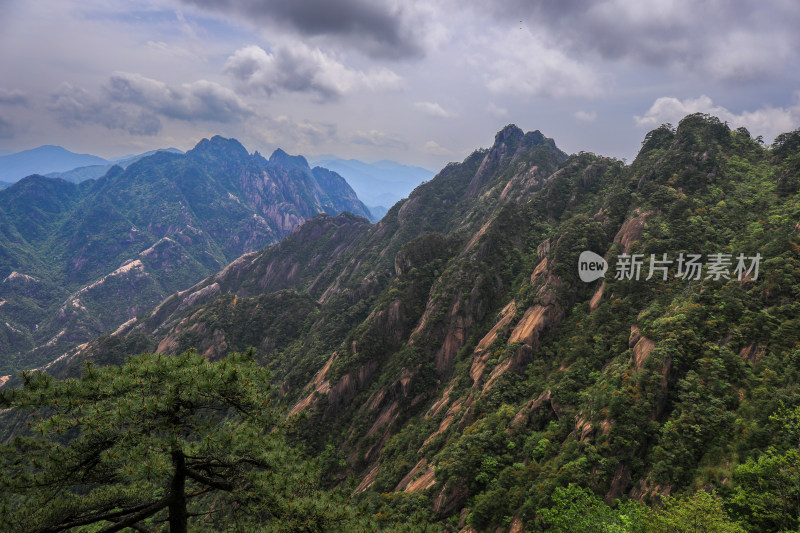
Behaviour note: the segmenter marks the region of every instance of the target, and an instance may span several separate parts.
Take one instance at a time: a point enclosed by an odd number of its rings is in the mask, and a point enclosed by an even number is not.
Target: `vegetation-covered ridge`
[[[494,145],[449,165],[372,226],[351,215],[313,217],[278,245],[241,257],[224,270],[142,314],[114,334],[96,339],[48,367],[59,376],[78,375],[82,360],[118,364],[129,354],[151,350],[175,355],[194,345],[212,360],[249,344],[257,360],[272,372],[277,401],[304,419],[288,431],[289,442],[302,444],[320,458],[322,485],[347,491],[374,516],[399,521],[413,515],[448,531],[795,531],[800,525],[800,435],[798,431],[800,334],[800,131],[784,134],[769,146],[706,115],[689,115],[675,128],[667,124],[649,133],[632,165],[589,153],[567,156],[539,132],[525,133],[510,125],[497,134]],[[684,278],[673,275],[647,277],[650,257],[726,254],[734,257],[760,255],[759,275]],[[585,284],[578,276],[578,256],[589,249],[610,263],[606,278]],[[639,254],[646,260],[639,279],[615,279],[618,257]]]
[[[279,241],[305,220],[321,212],[333,215],[345,211],[369,218],[369,212],[340,175],[319,167],[311,169],[304,158],[278,150],[267,160],[257,153],[251,154],[236,140],[215,137],[203,140],[185,155],[164,151],[109,169],[103,177],[77,184],[54,178],[31,175],[0,193],[0,375],[40,365],[144,312],[171,294],[186,289],[243,254]]]
[[[49,375],[36,372],[24,374],[24,386],[0,392],[0,405],[25,414],[27,421],[0,450],[0,489],[0,526],[3,531],[28,532],[89,531],[161,531],[166,525],[171,533],[194,531],[267,531],[272,532],[381,531],[380,523],[352,506],[339,494],[318,489],[318,463],[304,458],[285,443],[285,419],[269,395],[269,377],[264,369],[256,365],[251,355],[234,353],[218,363],[211,363],[191,350],[173,357],[147,354],[129,358],[123,366],[99,368],[88,362],[81,378],[56,381]]]

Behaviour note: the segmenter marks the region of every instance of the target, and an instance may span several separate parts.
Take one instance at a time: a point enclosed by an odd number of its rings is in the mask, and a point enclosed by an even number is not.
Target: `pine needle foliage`
[[[285,444],[282,431],[285,418],[273,402],[269,384],[269,373],[256,364],[251,353],[235,353],[214,363],[192,350],[175,357],[149,354],[130,357],[124,365],[99,368],[88,362],[81,378],[60,381],[40,372],[25,373],[22,387],[0,392],[0,407],[15,409],[27,417],[26,428],[0,448],[0,531],[41,532],[79,531],[92,524],[91,531],[166,531],[173,533],[192,531],[331,531],[360,522],[353,510],[340,500],[314,490],[313,468]]]

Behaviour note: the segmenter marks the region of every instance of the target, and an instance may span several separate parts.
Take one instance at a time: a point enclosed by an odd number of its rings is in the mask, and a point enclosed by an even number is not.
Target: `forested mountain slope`
[[[797,528],[798,476],[767,460],[789,456],[800,442],[783,415],[800,404],[797,387],[800,365],[800,132],[784,134],[769,148],[707,115],[690,115],[675,128],[665,125],[649,133],[632,165],[588,153],[567,156],[539,132],[526,133],[511,125],[498,133],[494,145],[447,167],[397,205],[376,226],[351,215],[313,217],[278,245],[240,257],[222,271],[164,301],[119,329],[64,355],[46,369],[57,375],[75,375],[84,359],[119,364],[127,354],[152,351],[174,354],[193,346],[212,360],[252,345],[260,362],[270,368],[289,411],[308,415],[294,436],[324,458],[328,483],[347,485],[382,512],[423,511],[453,530],[522,531],[553,526],[559,490],[572,484],[589,490],[601,505],[628,498],[654,503],[664,496],[712,488],[723,498],[726,512],[750,532]],[[609,263],[605,278],[586,283],[579,278],[578,259],[583,251],[593,251]],[[690,254],[700,254],[701,272],[686,275]],[[634,257],[643,260],[638,280],[623,264]],[[739,255],[749,268],[758,255],[759,272],[738,269]]]
[[[103,178],[76,183],[33,175],[0,192],[0,373],[37,366],[149,309],[170,294],[182,290],[219,269],[241,255],[279,241],[303,221],[319,213],[337,214],[346,211],[368,218],[368,211],[341,177],[322,168],[311,169],[302,157],[291,157],[278,149],[268,161],[257,153],[251,155],[237,140],[218,138],[205,139],[185,155],[161,151],[122,168],[114,166]]]

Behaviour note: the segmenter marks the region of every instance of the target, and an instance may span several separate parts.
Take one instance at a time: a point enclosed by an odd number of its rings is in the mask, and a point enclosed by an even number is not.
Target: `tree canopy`
[[[193,350],[174,357],[148,354],[132,357],[123,366],[99,368],[88,362],[81,378],[59,381],[41,372],[25,373],[23,387],[0,392],[0,407],[13,408],[27,419],[22,430],[0,449],[0,531],[62,532],[95,523],[103,533],[128,529],[150,532],[168,523],[170,532],[213,530],[257,530],[282,531],[332,531],[354,518],[352,510],[314,489],[310,466],[285,444],[281,427],[284,418],[271,399],[268,373],[254,362],[251,354],[233,354],[217,362],[210,362]]]

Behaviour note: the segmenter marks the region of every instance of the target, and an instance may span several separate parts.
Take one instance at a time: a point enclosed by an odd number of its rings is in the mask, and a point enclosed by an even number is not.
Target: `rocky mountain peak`
[[[515,148],[519,146],[525,150],[529,149],[533,146],[547,144],[553,148],[557,149],[555,142],[551,139],[546,137],[538,130],[525,132],[514,124],[509,124],[502,129],[496,134],[494,144],[491,150],[496,152],[503,151],[505,147],[511,147]]]
[[[307,161],[302,155],[292,156],[290,155],[278,147],[272,154],[269,159],[270,164],[286,167],[294,167],[311,170]]]
[[[509,144],[513,142],[518,141],[524,137],[524,131],[514,124],[509,124],[502,129],[496,134],[493,148],[494,148],[502,144]]]
[[[208,139],[203,139],[191,150],[186,154],[197,155],[206,155],[221,156],[237,158],[244,158],[249,157],[249,154],[244,146],[235,139],[229,139],[218,135]]]

